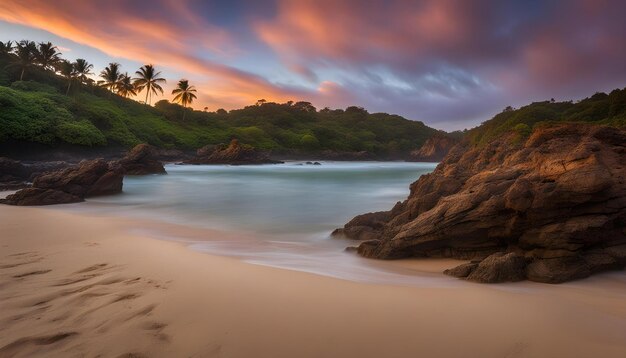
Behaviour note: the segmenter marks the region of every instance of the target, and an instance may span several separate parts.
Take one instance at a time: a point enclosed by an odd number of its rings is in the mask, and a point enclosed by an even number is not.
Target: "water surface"
[[[354,242],[329,237],[332,230],[342,226],[354,216],[362,213],[389,209],[398,201],[407,198],[410,183],[435,169],[436,163],[378,162],[321,162],[322,165],[307,165],[302,162],[288,162],[280,165],[246,166],[219,166],[166,165],[167,175],[133,176],[124,178],[124,192],[119,195],[91,198],[85,203],[62,206],[62,210],[74,210],[91,213],[148,219],[190,228],[213,230],[211,235],[190,235],[186,232],[141,226],[137,228],[141,233],[163,239],[185,241],[192,249],[214,254],[238,257],[248,262],[309,272],[358,281],[391,283],[415,279],[413,271],[382,262],[364,259],[343,250]],[[224,232],[223,236],[214,234],[215,229]]]

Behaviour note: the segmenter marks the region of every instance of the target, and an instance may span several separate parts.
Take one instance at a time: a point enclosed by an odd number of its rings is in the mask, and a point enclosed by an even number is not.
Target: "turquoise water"
[[[304,271],[358,281],[396,283],[415,278],[409,271],[404,276],[384,262],[364,259],[344,251],[346,246],[355,245],[349,240],[328,237],[333,230],[342,226],[354,216],[362,213],[390,209],[397,201],[405,199],[409,192],[409,185],[421,176],[434,170],[436,163],[379,162],[322,162],[321,166],[305,165],[301,162],[289,162],[281,165],[247,166],[210,166],[166,165],[167,174],[124,178],[124,194],[90,199],[85,203],[63,206],[63,210],[79,210],[83,212],[156,220],[160,223],[173,224],[178,228],[194,228],[193,236],[184,230],[164,230],[138,224],[139,233],[162,239],[183,241],[192,249],[213,254],[236,257],[252,263]],[[202,229],[212,229],[204,236]]]
[[[341,226],[355,215],[369,211],[388,210],[399,200],[404,200],[409,192],[409,185],[421,175],[433,171],[435,164],[430,163],[380,162],[333,162],[315,166],[293,162],[280,165],[248,166],[211,166],[167,165],[168,175],[158,175],[138,177],[126,177],[124,181],[124,193],[120,195],[90,199],[88,205],[112,210],[151,217],[156,216],[161,220],[204,227],[253,232],[261,235],[287,237],[295,242],[313,237],[326,236],[334,229]]]

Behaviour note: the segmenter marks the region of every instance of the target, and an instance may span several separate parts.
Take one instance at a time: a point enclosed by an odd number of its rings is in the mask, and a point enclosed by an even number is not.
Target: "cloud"
[[[208,3],[190,0],[129,1],[5,0],[0,2],[0,19],[45,30],[83,45],[99,49],[111,57],[156,64],[167,76],[186,76],[199,88],[198,108],[233,108],[252,103],[261,97],[272,101],[307,100],[319,107],[358,105],[373,111],[396,113],[442,128],[453,129],[474,126],[509,105],[518,106],[532,101],[550,99],[575,99],[597,91],[623,87],[626,79],[626,27],[623,23],[626,2],[604,0],[507,1],[401,0],[372,1],[350,0],[315,0],[235,1],[227,3]]]
[[[544,2],[460,1],[443,0],[366,2],[360,1],[303,0],[298,2],[283,0],[278,2],[276,16],[271,19],[260,19],[252,24],[260,39],[270,47],[291,67],[305,68],[318,74],[328,71],[366,107],[402,113],[432,124],[457,122],[456,127],[472,125],[486,119],[508,104],[516,105],[548,98],[576,98],[598,91],[623,86],[626,79],[626,27],[623,20],[626,4],[621,2],[581,0]]]
[[[159,66],[194,75],[195,80],[203,84],[205,93],[210,94],[213,107],[239,106],[251,103],[264,96],[279,100],[285,100],[300,92],[274,85],[262,77],[206,58],[210,56],[227,59],[230,52],[237,52],[236,44],[226,31],[209,23],[191,11],[185,2],[166,1],[150,3],[149,11],[143,12],[129,7],[128,2],[116,0],[99,2],[60,0],[53,2],[42,0],[23,0],[0,3],[0,19],[45,30],[78,43],[96,48],[113,57],[129,59],[145,63],[154,63]]]

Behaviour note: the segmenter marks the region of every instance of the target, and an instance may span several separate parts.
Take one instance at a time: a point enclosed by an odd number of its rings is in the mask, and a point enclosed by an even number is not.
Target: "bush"
[[[57,137],[63,141],[71,144],[89,146],[99,146],[106,145],[107,141],[104,135],[91,123],[87,121],[82,121],[78,122],[63,122],[58,125],[57,130]]]
[[[318,140],[315,136],[310,134],[306,134],[301,137],[300,141],[300,145],[305,149],[310,150],[317,149],[320,145],[319,141]]]

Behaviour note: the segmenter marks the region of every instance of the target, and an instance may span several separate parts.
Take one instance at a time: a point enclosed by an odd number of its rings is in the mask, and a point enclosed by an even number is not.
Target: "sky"
[[[216,1],[174,0],[80,0],[0,0],[0,41],[28,39],[54,42],[67,59],[84,58],[95,65],[96,76],[109,62],[119,62],[131,76],[142,64],[153,63],[168,81],[163,98],[172,100],[171,91],[179,79],[186,78],[198,89],[198,98],[192,105],[197,109],[238,108],[255,103],[259,99],[278,102],[305,100],[318,107],[343,108],[352,105],[362,106],[370,111],[398,114],[445,131],[470,128],[490,118],[507,106],[518,107],[534,101],[580,99],[600,91],[626,87],[626,0],[474,0],[423,0],[407,1],[385,0],[238,0]]]

